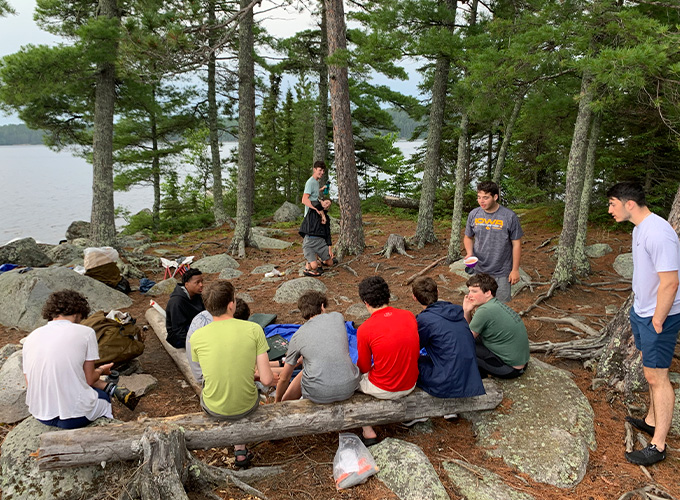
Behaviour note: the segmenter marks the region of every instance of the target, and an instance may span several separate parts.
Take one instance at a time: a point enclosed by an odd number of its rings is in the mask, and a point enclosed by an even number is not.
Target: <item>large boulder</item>
[[[600,258],[612,252],[611,246],[605,243],[597,243],[585,247],[585,253],[587,257],[592,258]]]
[[[523,289],[527,287],[532,282],[531,278],[521,267],[519,271],[520,275],[520,279],[516,284],[511,286],[511,296],[514,297]],[[471,274],[466,273],[466,266],[461,258],[460,260],[456,261],[449,265],[449,271],[454,274],[463,278],[467,281],[470,278]],[[464,284],[457,286],[455,290],[463,294],[467,294],[468,290],[466,285]]]
[[[91,226],[89,222],[85,221],[73,221],[69,226],[65,234],[65,238],[70,241],[81,238],[90,238],[91,234]]]
[[[53,262],[61,265],[65,265],[77,259],[83,259],[83,249],[68,243],[63,243],[61,244],[52,246],[46,253],[47,257]]]
[[[326,293],[327,289],[326,285],[318,279],[309,277],[303,277],[284,282],[277,290],[274,297],[274,301],[278,303],[297,303],[298,299],[306,292],[312,290],[318,291],[322,293]]]
[[[218,273],[227,268],[239,268],[240,264],[233,258],[225,253],[206,257],[192,263],[192,267],[198,269],[204,273]]]
[[[239,277],[243,274],[241,270],[230,268],[224,268],[220,273],[218,277],[218,279],[222,279],[229,280],[234,279]]]
[[[22,368],[22,351],[20,350],[10,355],[7,360],[0,369],[0,423],[11,424],[18,422],[29,416],[29,412],[26,403],[26,383]]]
[[[299,206],[286,201],[281,206],[274,214],[273,219],[277,222],[291,222],[302,216],[302,211]]]
[[[515,489],[504,483],[500,476],[486,469],[474,465],[464,461],[453,459],[452,461],[443,463],[444,469],[457,490],[462,496],[468,500],[535,500],[533,496]]]
[[[38,245],[34,239],[29,237],[10,242],[0,248],[0,264],[7,263],[13,263],[21,266],[40,267],[44,267],[49,265],[53,262]]]
[[[14,270],[0,274],[0,323],[8,327],[15,327],[25,331],[30,331],[46,323],[41,314],[45,301],[52,292],[67,289],[77,290],[87,298],[92,311],[102,310],[123,309],[130,307],[133,302],[128,296],[94,279],[79,274],[67,268],[58,267],[56,268],[34,269],[26,273],[20,273]]]
[[[633,266],[632,253],[625,253],[617,256],[613,263],[613,268],[618,274],[624,278],[628,279],[632,279],[633,273]]]
[[[261,235],[262,234],[252,233],[251,238],[254,244],[260,249],[270,249],[281,250],[289,248],[293,243]]]
[[[364,303],[359,302],[353,304],[348,307],[345,313],[346,316],[352,318],[356,320],[364,320],[369,318],[370,314],[366,308]]]
[[[22,349],[22,344],[7,344],[0,349],[0,369],[3,365],[11,355],[18,351]]]
[[[57,428],[46,426],[30,416],[8,433],[1,447],[0,464],[0,486],[3,499],[22,500],[68,500],[96,497],[97,493],[114,490],[114,484],[125,484],[125,478],[132,473],[133,463],[116,463],[103,466],[74,467],[49,471],[39,471],[37,462],[33,455],[40,445],[39,437],[43,432],[57,431]],[[114,420],[100,419],[92,425],[105,425],[111,423],[119,423]]]
[[[376,477],[380,480],[402,500],[448,500],[449,497],[434,468],[424,453],[417,445],[397,439],[388,438],[369,448],[380,470]]]
[[[161,296],[170,295],[175,289],[178,282],[175,278],[168,278],[168,279],[161,281],[157,283],[151,288],[146,292],[146,295],[154,297]]]
[[[587,399],[572,379],[570,373],[532,358],[526,372],[521,378],[497,381],[506,401],[510,401],[511,405],[503,413],[496,410],[466,413],[462,416],[472,421],[477,437],[477,444],[486,449],[489,455],[503,458],[506,463],[538,481],[563,488],[571,488],[578,484],[585,475],[590,450],[595,450],[594,413]]]

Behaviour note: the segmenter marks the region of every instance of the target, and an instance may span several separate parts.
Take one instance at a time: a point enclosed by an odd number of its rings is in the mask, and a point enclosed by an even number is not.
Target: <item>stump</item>
[[[389,259],[393,251],[410,258],[415,258],[406,252],[406,241],[404,237],[400,235],[394,234],[390,234],[385,245],[383,249],[379,254],[383,255]]]

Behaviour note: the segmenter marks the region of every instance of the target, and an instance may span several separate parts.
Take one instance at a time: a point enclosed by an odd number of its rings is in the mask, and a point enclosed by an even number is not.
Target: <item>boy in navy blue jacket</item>
[[[438,290],[435,281],[429,277],[420,277],[413,282],[412,289],[414,298],[422,305],[423,311],[416,316],[421,349],[425,347],[427,354],[419,357],[419,375],[417,386],[432,396],[443,398],[471,397],[485,394],[476,359],[475,348],[475,340],[464,317],[462,306],[438,300]]]

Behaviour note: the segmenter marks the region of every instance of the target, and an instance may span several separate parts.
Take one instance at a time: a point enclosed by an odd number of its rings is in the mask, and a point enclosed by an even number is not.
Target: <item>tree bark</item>
[[[577,232],[574,249],[574,268],[577,276],[584,276],[590,274],[591,267],[585,251],[588,221],[594,176],[594,171],[596,160],[596,153],[602,117],[600,113],[593,116],[588,143],[582,192],[580,200],[580,205],[577,226]]]
[[[340,233],[337,246],[337,251],[341,259],[344,254],[360,254],[364,248],[364,235],[358,183],[350,107],[347,62],[337,60],[345,57],[347,42],[343,0],[325,0],[327,19],[329,58],[335,56],[336,60],[329,66],[331,111],[333,124],[333,133],[340,214]]]
[[[254,144],[255,128],[255,94],[254,61],[253,9],[247,9],[250,3],[248,0],[240,0],[241,10],[246,9],[239,23],[239,111],[238,152],[238,181],[236,225],[230,247],[230,252],[240,258],[245,258],[245,247],[251,243],[251,236],[250,227],[253,210],[255,163],[255,148]]]
[[[397,208],[418,209],[419,207],[419,201],[409,198],[404,198],[387,195],[383,196],[383,201],[386,205]]]
[[[160,226],[160,209],[161,201],[160,170],[160,160],[158,156],[158,137],[156,113],[156,93],[155,86],[152,85],[151,91],[152,95],[152,102],[153,108],[150,114],[150,118],[152,145],[153,156],[152,157],[152,179],[154,200],[152,210],[152,220],[153,228],[157,230]]]
[[[493,380],[486,379],[484,383],[486,394],[478,397],[445,399],[432,397],[420,389],[416,389],[406,397],[395,400],[381,400],[359,393],[342,402],[320,405],[305,399],[261,406],[250,416],[231,422],[219,422],[202,413],[197,413],[74,430],[50,432],[41,435],[40,450],[38,459],[39,467],[44,470],[66,467],[99,464],[103,462],[132,460],[139,457],[141,450],[139,443],[147,427],[168,424],[176,425],[184,429],[187,449],[206,449],[256,441],[275,440],[298,436],[346,430],[368,425],[380,425],[411,420],[415,418],[440,416],[448,414],[492,409],[498,406],[504,396]]]
[[[578,112],[567,166],[565,204],[562,230],[557,251],[558,260],[551,281],[564,290],[576,278],[573,266],[573,251],[576,238],[580,200],[583,184],[584,163],[588,144],[588,130],[591,120],[592,112],[591,103],[593,98],[592,79],[591,74],[583,73]]]
[[[223,191],[222,186],[222,168],[221,164],[218,123],[218,110],[216,98],[216,60],[215,45],[219,37],[214,28],[211,29],[209,38],[210,50],[207,69],[208,99],[208,119],[209,137],[211,156],[211,163],[213,179],[213,212],[216,224],[221,225],[228,221],[228,217],[224,207]],[[208,24],[213,27],[216,23],[216,9],[215,0],[208,1]]]
[[[91,237],[97,245],[111,245],[116,235],[114,211],[113,180],[113,125],[116,96],[115,79],[115,60],[118,44],[117,40],[105,40],[113,48],[113,53],[108,54],[109,60],[99,63],[97,70],[95,89],[95,100],[93,138],[93,189],[91,219]],[[118,9],[116,0],[98,0],[99,17],[115,18],[120,23],[120,13]]]
[[[461,231],[462,213],[464,192],[467,185],[465,181],[465,172],[468,161],[467,137],[468,135],[468,115],[467,110],[464,110],[461,118],[460,129],[460,134],[458,142],[458,153],[455,180],[454,206],[453,210],[451,232],[447,256],[447,262],[451,263],[461,258]]]
[[[424,168],[418,217],[415,235],[410,240],[412,244],[418,248],[423,248],[425,244],[437,241],[433,222],[437,183],[440,170],[442,133],[444,128],[447,91],[451,63],[448,56],[440,54],[436,61],[428,127],[427,146]],[[452,17],[455,18],[457,0],[440,0],[439,4],[444,4],[448,10],[453,12]],[[447,29],[453,32],[453,26],[449,25]]]
[[[521,92],[515,99],[513,109],[505,127],[505,131],[502,143],[500,147],[496,163],[492,180],[497,184],[500,184],[500,181],[511,139],[512,139],[512,133],[524,100],[525,92]]]
[[[318,107],[315,115],[314,130],[314,161],[326,161],[328,154],[328,133],[327,129],[328,119],[328,67],[327,63],[328,51],[326,9],[325,2],[321,0],[321,15],[320,30],[321,32],[319,70],[318,71]],[[324,173],[323,183],[327,181],[328,169]]]

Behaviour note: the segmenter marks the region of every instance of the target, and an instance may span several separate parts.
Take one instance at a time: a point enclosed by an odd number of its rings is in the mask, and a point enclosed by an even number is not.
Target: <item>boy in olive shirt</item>
[[[476,353],[479,369],[482,376],[492,375],[499,378],[510,379],[521,376],[524,372],[529,360],[529,344],[527,330],[518,314],[505,304],[494,298],[498,287],[496,280],[490,275],[482,273],[472,276],[466,283],[470,292],[465,297],[463,303],[464,315],[474,336],[477,340],[476,347]]]

